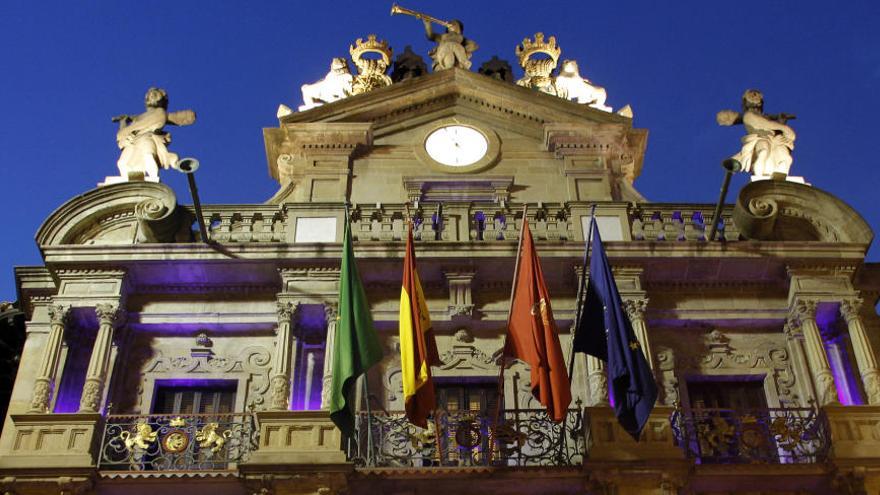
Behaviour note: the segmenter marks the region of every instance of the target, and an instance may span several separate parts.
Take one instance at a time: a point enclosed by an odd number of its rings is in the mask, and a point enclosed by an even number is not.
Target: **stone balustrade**
[[[509,242],[518,240],[522,214],[522,205],[503,205],[491,202],[451,203],[424,203],[418,207],[398,203],[354,204],[351,209],[352,234],[356,242],[405,242],[407,213],[413,220],[413,235],[416,242]],[[620,221],[628,223],[621,226],[633,241],[706,241],[709,235],[714,205],[684,205],[657,203],[626,204],[598,204],[597,215],[602,216],[605,209],[612,206],[615,211],[626,211]],[[294,217],[304,217],[302,208],[292,209],[270,205],[206,205],[203,212],[211,240],[224,243],[288,242]],[[527,215],[535,241],[567,242],[583,242],[579,216],[588,215],[589,208],[578,208],[586,212],[574,213],[573,203],[530,203]],[[723,210],[716,240],[737,241],[741,233],[733,222],[733,207],[729,204]],[[328,216],[341,216],[342,204],[311,205],[307,216],[314,217],[318,206]]]
[[[629,212],[631,224],[631,232],[633,240],[663,241],[696,241],[707,240],[711,230],[712,220],[715,205],[708,204],[704,205],[695,204],[683,205],[655,203],[645,203],[630,207]],[[733,206],[726,206],[722,211],[722,221],[718,228],[716,240],[735,241],[739,239],[740,233],[733,221]]]

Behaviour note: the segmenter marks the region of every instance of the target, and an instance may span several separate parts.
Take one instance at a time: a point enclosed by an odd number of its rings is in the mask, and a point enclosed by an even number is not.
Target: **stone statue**
[[[586,104],[591,107],[608,112],[612,111],[611,107],[605,105],[607,94],[605,89],[601,87],[593,85],[589,79],[582,77],[579,73],[577,61],[573,60],[564,60],[554,82],[557,96],[577,102],[577,103]]]
[[[747,90],[742,97],[742,114],[732,110],[721,110],[716,117],[718,124],[724,126],[743,124],[748,134],[742,138],[742,150],[731,158],[740,162],[743,171],[752,173],[752,180],[773,179],[789,180],[803,183],[803,177],[787,177],[792,163],[791,151],[793,150],[796,134],[785,122],[796,117],[789,114],[767,115],[763,113],[763,94],[757,90]]]
[[[428,73],[427,66],[422,57],[415,53],[408,44],[404,50],[394,61],[392,67],[391,78],[393,82],[399,82],[423,76]]]
[[[352,86],[354,78],[349,69],[346,58],[338,57],[332,59],[330,70],[323,79],[314,83],[301,85],[303,104],[297,110],[302,111],[313,108],[345,98],[352,94]]]
[[[113,118],[113,122],[119,122],[119,128],[117,132],[117,143],[121,151],[117,164],[120,173],[120,177],[108,177],[103,184],[126,182],[133,179],[159,182],[158,172],[159,166],[166,169],[176,166],[178,159],[178,155],[169,151],[167,146],[171,141],[171,135],[163,130],[165,125],[185,126],[195,123],[196,115],[192,110],[168,112],[168,95],[163,89],[151,88],[146,92],[145,101],[146,111],[138,116],[120,115]]]
[[[500,59],[496,54],[492,59],[482,64],[482,65],[478,70],[479,73],[498,80],[511,83],[514,83],[513,71],[510,63],[505,60]]]
[[[428,53],[433,61],[431,70],[436,71],[458,67],[469,70],[472,64],[470,59],[473,53],[478,49],[478,45],[472,40],[463,37],[463,25],[461,21],[453,20],[448,22],[446,32],[441,34],[434,33],[431,20],[423,19],[427,38],[438,44]]]

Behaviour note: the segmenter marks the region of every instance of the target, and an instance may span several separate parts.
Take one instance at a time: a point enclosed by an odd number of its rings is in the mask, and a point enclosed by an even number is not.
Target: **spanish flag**
[[[407,239],[400,304],[400,317],[399,326],[402,378],[406,415],[411,423],[422,428],[427,428],[427,416],[433,412],[436,407],[435,393],[430,366],[441,364],[424,295],[416,268],[412,233],[410,224]]]
[[[571,393],[567,370],[558,335],[558,331],[551,307],[549,294],[527,221],[523,218],[523,236],[519,264],[519,270],[516,278],[508,330],[508,339],[504,355],[518,358],[528,364],[531,370],[531,387],[533,396],[546,407],[549,417],[558,423],[565,419],[571,400]]]

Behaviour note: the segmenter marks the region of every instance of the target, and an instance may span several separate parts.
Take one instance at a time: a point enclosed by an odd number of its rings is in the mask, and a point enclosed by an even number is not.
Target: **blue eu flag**
[[[573,344],[575,352],[583,352],[605,361],[616,415],[623,428],[637,440],[654,406],[657,396],[657,390],[654,377],[636,338],[630,321],[624,309],[595,221],[591,221],[592,251],[590,262],[589,282]]]

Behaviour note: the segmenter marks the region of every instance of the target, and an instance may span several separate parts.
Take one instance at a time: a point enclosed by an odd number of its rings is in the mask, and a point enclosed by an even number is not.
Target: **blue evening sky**
[[[33,237],[41,222],[58,206],[116,172],[115,128],[110,116],[141,111],[146,88],[159,85],[169,92],[172,111],[192,107],[199,115],[195,126],[173,129],[173,151],[202,160],[198,181],[204,203],[261,203],[274,193],[278,185],[268,176],[261,129],[277,125],[277,104],[300,105],[300,85],[323,77],[333,56],[348,56],[349,43],[375,32],[399,53],[407,44],[427,58],[428,45],[419,20],[402,16],[389,17],[391,1],[126,1],[48,2],[4,0],[0,3],[0,91],[7,111],[0,124],[1,210],[4,218],[0,264],[0,300],[15,300],[12,266],[41,263]],[[793,173],[844,199],[864,216],[876,231],[880,227],[877,117],[880,112],[880,2],[792,1],[788,2],[654,1],[501,2],[401,0],[402,4],[442,19],[462,19],[466,35],[481,45],[474,56],[475,68],[495,54],[515,64],[514,46],[537,31],[556,36],[566,58],[578,59],[582,74],[607,88],[611,106],[633,105],[636,126],[650,130],[644,172],[635,185],[650,200],[668,202],[715,202],[722,177],[719,161],[737,151],[742,128],[718,128],[713,117],[720,108],[737,109],[744,89],[759,88],[765,93],[765,111],[797,114],[792,124],[797,133]],[[184,203],[190,202],[184,179],[174,171],[162,174]],[[741,174],[734,182],[729,202],[747,178]],[[869,258],[877,260],[880,250],[873,248]]]

